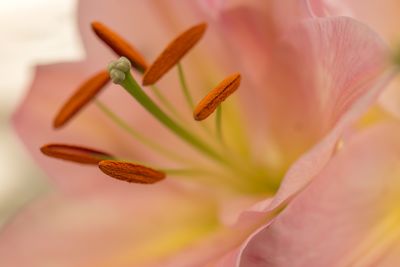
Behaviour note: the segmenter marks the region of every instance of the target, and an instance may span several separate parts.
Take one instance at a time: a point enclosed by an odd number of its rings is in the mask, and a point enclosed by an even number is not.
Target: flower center
[[[139,164],[117,158],[96,150],[75,146],[56,144],[44,146],[41,151],[49,156],[82,163],[97,164],[102,171],[112,177],[130,182],[150,184],[163,180],[165,176],[170,177],[176,177],[180,176],[194,180],[218,185],[248,194],[272,194],[277,190],[281,177],[271,174],[267,164],[254,158],[251,153],[231,148],[231,142],[227,142],[226,137],[233,138],[234,142],[243,143],[249,148],[249,140],[235,139],[237,132],[227,127],[223,127],[224,118],[237,119],[236,125],[240,125],[239,119],[229,110],[222,112],[222,102],[228,99],[240,86],[241,76],[238,72],[225,78],[196,105],[186,81],[184,71],[180,61],[184,56],[202,37],[206,29],[206,24],[200,24],[193,27],[181,34],[171,42],[154,62],[149,67],[144,59],[136,49],[114,32],[98,21],[91,25],[98,36],[122,58],[110,63],[108,67],[108,72],[102,71],[95,75],[82,85],[60,110],[54,121],[54,127],[59,128],[65,124],[85,106],[93,100],[99,109],[117,125],[154,152],[178,163],[181,167],[172,169],[161,166],[154,168],[146,167],[154,165],[150,163]],[[162,125],[198,153],[199,158],[190,158],[155,141],[135,130],[109,107],[95,97],[107,83],[111,79],[115,83],[120,85],[148,112]],[[183,95],[189,108],[193,111],[193,119],[190,120],[177,111],[173,103],[169,102],[160,89],[155,85],[173,66],[177,66],[179,79]],[[143,74],[142,85],[149,85],[158,101],[153,101],[133,77],[131,73],[131,68]],[[202,122],[206,120],[215,119],[214,125]]]

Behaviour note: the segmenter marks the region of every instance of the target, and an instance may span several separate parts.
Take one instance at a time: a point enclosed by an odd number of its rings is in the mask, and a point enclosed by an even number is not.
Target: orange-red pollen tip
[[[228,97],[237,90],[240,85],[241,79],[241,75],[238,73],[236,73],[231,75],[226,78],[221,82],[204,97],[198,104],[195,108],[193,113],[194,119],[200,121],[205,119],[212,114],[219,105]]]
[[[93,149],[80,146],[63,144],[48,144],[41,147],[41,152],[47,156],[54,158],[85,164],[89,164],[94,165],[98,164],[100,161],[107,159],[111,159],[114,157],[109,154],[105,152]]]
[[[154,169],[137,164],[132,163],[113,160],[104,160],[99,163],[99,169],[109,176],[121,180],[132,183],[148,184],[152,184],[158,182],[162,180],[166,177],[165,173]]]
[[[198,43],[206,31],[207,25],[206,23],[202,23],[192,27],[181,34],[174,39],[163,51],[157,58],[154,62],[146,71],[143,77],[142,85],[151,85],[155,83],[166,73],[183,58],[188,51],[196,44]]]
[[[93,30],[96,35],[116,53],[117,55],[127,57],[131,62],[133,67],[140,72],[144,72],[148,68],[148,64],[145,59],[139,51],[131,44],[115,32],[102,23],[95,21],[91,23],[91,25]]]
[[[55,117],[53,121],[53,127],[57,129],[63,126],[81,110],[85,106],[103,89],[110,79],[109,75],[107,71],[100,71],[91,77],[83,83],[65,103]]]

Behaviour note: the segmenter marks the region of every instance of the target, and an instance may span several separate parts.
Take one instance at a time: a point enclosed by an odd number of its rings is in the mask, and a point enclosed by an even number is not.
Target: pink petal
[[[266,219],[258,214],[248,214],[242,217],[241,222],[229,228],[219,223],[217,206],[211,195],[193,190],[189,192],[184,188],[175,186],[169,182],[146,187],[125,187],[118,192],[106,191],[83,195],[69,195],[58,192],[54,192],[33,203],[9,222],[0,234],[0,257],[3,265],[17,267],[30,266],[34,267],[51,266],[91,266],[104,267],[112,266],[125,267],[132,266],[173,267],[191,267],[204,266],[234,249],[259,225]]]
[[[389,248],[393,247],[393,243],[388,243],[389,247],[382,246],[383,242],[397,236],[392,242],[400,246],[399,224],[393,225],[393,232],[383,232],[377,236],[373,236],[388,216],[400,213],[397,206],[400,184],[399,174],[400,143],[399,139],[400,127],[396,124],[383,124],[375,127],[353,136],[337,154],[310,186],[300,194],[289,205],[269,226],[265,227],[250,240],[243,252],[240,264],[247,267],[258,266],[291,266],[295,267],[306,266],[349,266],[350,263],[359,266],[383,266],[378,263],[384,261]],[[397,266],[398,262],[391,261],[392,265],[386,266]],[[399,258],[395,256],[392,260]]]
[[[400,18],[398,13],[400,6],[399,1],[393,0],[349,0],[345,3],[350,6],[354,17],[368,25],[376,31],[388,41],[392,44],[397,45],[400,36],[397,25],[398,26],[400,22]]]
[[[343,57],[338,58],[333,62],[329,62],[329,56],[325,55],[325,63],[336,70],[332,74],[333,82],[325,78],[321,86],[326,85],[330,89],[325,97],[323,92],[319,97],[323,108],[321,112],[326,112],[325,117],[321,116],[320,126],[325,125],[326,136],[299,159],[288,171],[274,200],[273,207],[307,184],[318,172],[324,165],[330,157],[337,140],[343,135],[346,130],[368,107],[372,105],[383,89],[396,73],[390,70],[383,73],[386,58],[383,54],[386,50],[384,45],[380,42],[378,37],[363,25],[347,18],[333,18],[318,21],[319,26],[326,25],[325,33],[332,31],[342,37],[337,40],[335,50],[339,53],[343,53]],[[348,71],[341,71],[340,66]],[[324,39],[328,40],[329,33]]]
[[[400,11],[400,2],[396,0],[350,0],[346,2],[351,8],[353,12],[352,16],[368,25],[380,34],[390,45],[394,50],[398,50],[399,46],[400,34],[398,30],[398,26],[400,23],[399,9]],[[380,102],[383,106],[386,109],[400,118],[400,80],[398,77],[385,92],[382,96]]]
[[[314,15],[319,17],[336,16],[344,16],[344,15],[348,16],[352,15],[351,9],[349,7],[347,2],[346,1],[338,0],[305,0],[309,2],[310,9]]]
[[[381,259],[378,261],[376,263],[373,267],[390,267],[397,266],[400,262],[400,242],[397,242],[399,243],[393,245],[393,247],[389,249],[385,255],[382,255]]]
[[[260,99],[258,114],[267,121],[270,133],[279,145],[280,151],[286,162],[290,163],[330,131],[346,110],[350,110],[354,102],[363,94],[369,91],[374,81],[382,72],[385,66],[387,48],[378,36],[364,25],[348,18],[340,17],[304,21],[296,26],[293,20],[301,21],[301,16],[292,16],[290,30],[278,20],[264,14],[258,10],[247,9],[243,7],[226,11],[221,21],[236,55],[237,60],[241,63],[243,75],[248,88],[253,88],[254,99]]]
[[[213,201],[204,201],[204,196],[195,193],[187,194],[180,188],[162,185],[155,185],[137,190],[133,190],[126,187],[124,192],[117,194],[108,192],[89,196],[71,196],[53,193],[35,203],[15,218],[1,232],[0,255],[2,265],[19,267],[28,266],[116,266],[123,267],[157,263],[157,260],[165,260],[169,254],[161,255],[163,251],[157,252],[157,246],[163,246],[168,245],[173,248],[175,240],[173,234],[180,238],[184,238],[189,232],[191,226],[204,222],[204,227],[211,227],[202,229],[204,237],[214,232],[215,208]],[[154,254],[144,255],[146,249]],[[159,244],[158,240],[171,236]]]
[[[304,21],[287,33],[275,46],[273,55],[261,50],[262,39],[249,42],[250,47],[243,46],[243,51],[248,51],[246,58],[242,58],[244,65],[253,64],[253,80],[259,81],[259,92],[265,95],[262,99],[266,106],[266,117],[277,141],[281,143],[283,158],[289,163],[304,153],[289,169],[270,208],[276,208],[304,187],[321,169],[331,157],[336,142],[344,132],[375,100],[388,81],[394,76],[391,72],[384,73],[386,66],[386,47],[377,35],[364,25],[349,18],[339,17]],[[251,22],[255,18],[241,17],[245,22]],[[238,20],[238,25],[246,25]]]
[[[208,13],[212,15],[213,17],[217,17],[218,16],[220,12],[226,4],[228,2],[225,0],[198,0],[199,5]]]
[[[382,89],[393,76],[393,72],[388,72],[384,75],[375,77],[361,84],[357,89],[361,93],[357,98],[351,97],[348,101],[348,108],[342,111],[343,113],[337,116],[338,118],[330,132],[318,143],[310,150],[298,159],[292,166],[287,173],[277,193],[271,202],[268,201],[264,206],[261,202],[259,212],[263,211],[267,214],[292,199],[294,195],[303,189],[322,169],[332,156],[337,141],[348,127],[353,122],[374,102]],[[322,22],[339,23],[339,25],[343,23],[351,28],[361,30],[366,28],[364,26],[345,18],[338,19],[316,20],[316,25]],[[241,250],[238,249],[236,256],[240,255]],[[235,258],[231,253],[231,260]],[[363,48],[362,41],[359,45]],[[373,65],[373,61],[367,64]],[[312,25],[309,21],[307,25]],[[375,36],[369,36],[374,39]],[[256,231],[253,235],[257,235]],[[351,34],[354,35],[356,31]]]

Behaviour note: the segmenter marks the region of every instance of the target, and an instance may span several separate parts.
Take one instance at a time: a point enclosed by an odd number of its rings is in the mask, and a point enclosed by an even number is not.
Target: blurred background
[[[28,201],[47,189],[46,179],[39,169],[35,166],[11,127],[10,119],[11,115],[22,99],[28,89],[33,77],[35,64],[46,64],[59,61],[70,61],[82,59],[84,53],[79,40],[75,14],[76,6],[76,0],[15,0],[11,1],[1,0],[0,5],[0,101],[0,226],[20,207]]]

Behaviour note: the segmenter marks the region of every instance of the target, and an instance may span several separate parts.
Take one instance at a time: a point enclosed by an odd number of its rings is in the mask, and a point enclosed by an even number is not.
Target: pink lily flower
[[[171,1],[80,1],[80,26],[88,57],[84,62],[59,64],[39,67],[31,90],[13,118],[18,133],[36,160],[56,183],[58,190],[34,203],[10,222],[0,235],[0,257],[7,266],[40,266],[44,264],[63,266],[193,266],[217,265],[234,266],[246,257],[249,245],[258,237],[258,229],[264,229],[281,210],[318,175],[339,148],[340,141],[358,119],[374,102],[394,73],[387,57],[388,49],[382,40],[368,27],[354,19],[336,16],[338,8],[320,1],[246,1],[224,5],[222,1],[200,1],[200,7],[193,2]],[[99,95],[97,105],[91,103],[58,132],[51,125],[56,113],[78,85],[104,68],[114,57],[90,30],[89,25],[92,20],[101,21],[128,39],[148,58],[161,49],[160,43],[167,42],[166,36],[181,29],[181,23],[192,25],[206,19],[204,10],[211,15],[206,37],[193,54],[184,58],[186,80],[197,103],[207,93],[203,91],[235,71],[240,73],[229,83],[223,82],[215,88],[226,98],[226,92],[243,79],[237,99],[228,98],[217,116],[212,115],[202,126],[189,119],[193,110],[187,111],[185,99],[176,88],[186,84],[169,73],[158,83],[168,102],[160,98],[157,104],[169,111],[167,120],[152,104],[141,104],[156,115],[156,121],[130,98],[121,86],[114,85]],[[102,174],[98,168],[70,164],[45,157],[37,148],[51,141],[92,147],[147,166],[145,170],[122,162],[100,161],[100,168],[111,177],[138,182],[160,182],[153,185],[125,184]],[[125,68],[121,60],[111,66],[110,76],[129,91],[135,79],[140,81],[143,77],[136,73],[132,76]],[[135,87],[133,95],[143,97],[141,88]],[[157,98],[157,89],[145,88],[144,93],[151,92]],[[188,160],[190,168],[180,168]],[[168,127],[171,131],[163,129],[160,123]],[[23,255],[15,258],[15,251]],[[177,12],[183,16],[176,19]]]

